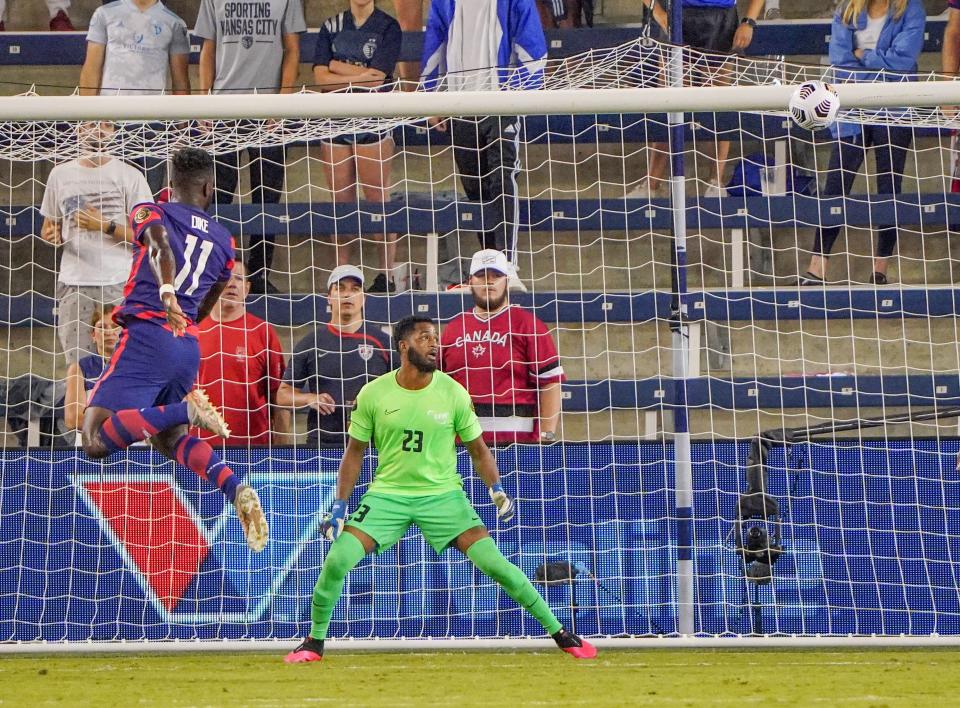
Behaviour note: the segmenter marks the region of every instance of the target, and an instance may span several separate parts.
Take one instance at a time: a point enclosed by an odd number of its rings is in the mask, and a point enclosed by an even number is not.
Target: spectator
[[[77,362],[70,364],[68,368],[64,405],[64,420],[69,430],[80,430],[89,394],[107,366],[119,339],[121,328],[114,323],[107,308],[97,305],[90,321],[92,336],[96,351],[83,357]]]
[[[682,33],[684,44],[711,53],[743,52],[751,44],[759,16],[764,6],[764,0],[750,0],[744,17],[739,20],[735,0],[682,0],[683,10]],[[649,157],[647,174],[627,196],[641,198],[656,197],[666,185],[669,150],[667,143],[654,143]],[[700,141],[712,158],[704,197],[726,197],[724,171],[731,142],[712,139]],[[712,58],[707,63],[697,62],[706,68],[690,67],[693,83],[698,84],[724,84],[723,76],[723,59]],[[649,0],[654,20],[666,32],[669,18],[657,0]]]
[[[402,33],[398,22],[375,6],[373,0],[350,0],[349,9],[326,20],[319,29],[313,70],[315,82],[321,91],[352,90],[375,90],[391,83],[401,47]],[[390,163],[395,149],[391,133],[372,132],[340,135],[322,143],[321,158],[334,201],[340,203],[355,202],[358,181],[366,201],[383,203],[389,200]],[[392,292],[396,289],[393,278],[397,233],[378,234],[384,245],[378,251],[381,271],[368,291],[374,293]],[[339,232],[336,236],[337,264],[344,265],[351,261],[354,237]]]
[[[397,20],[403,32],[420,32],[424,30],[423,17],[423,0],[394,0],[395,11]],[[415,85],[419,78],[419,61],[403,61],[398,64],[399,73],[404,82],[409,82],[404,85],[404,90],[414,90]]]
[[[82,156],[56,166],[49,175],[40,210],[44,218],[40,236],[49,243],[64,248],[58,276],[57,297],[57,334],[68,364],[76,363],[83,354],[94,352],[89,321],[98,305],[111,306],[120,302],[130,267],[131,254],[128,244],[133,234],[126,218],[135,204],[151,200],[150,191],[142,173],[132,166],[109,155],[106,150],[116,130],[111,122],[82,123],[78,130]]]
[[[328,279],[328,296],[331,313],[330,323],[316,328],[297,343],[277,395],[278,405],[294,408],[308,408],[308,444],[324,447],[341,447],[345,445],[349,416],[361,387],[370,380],[393,369],[392,349],[388,338],[364,321],[363,312],[364,299],[362,270],[352,265],[340,265],[333,270]]]
[[[205,390],[210,400],[221,412],[231,431],[230,439],[226,440],[198,428],[190,432],[213,445],[260,446],[285,443],[290,426],[291,411],[276,406],[276,395],[285,366],[281,343],[273,327],[262,319],[246,311],[245,301],[250,289],[244,264],[237,261],[223,293],[209,316],[199,324],[199,339],[201,359],[197,385]]]
[[[75,30],[68,13],[71,4],[71,0],[46,0],[46,4],[50,15],[49,27],[50,31],[73,31]],[[0,31],[5,31],[5,25],[3,19],[6,10],[7,0],[0,0]]]
[[[474,302],[473,309],[452,320],[443,330],[441,338],[441,368],[466,388],[470,395],[484,431],[484,440],[491,444],[550,442],[555,441],[561,407],[561,384],[565,379],[555,343],[545,324],[530,311],[509,303],[508,280],[513,268],[501,251],[487,249],[475,253],[471,261],[469,283]]]
[[[583,27],[584,22],[588,27],[593,27],[594,0],[538,0],[538,7],[542,25],[546,29],[570,29]]]
[[[426,29],[421,72],[425,88],[435,90],[445,81],[446,90],[488,90],[503,86],[535,88],[542,84],[547,48],[535,0],[432,0]],[[481,248],[501,250],[516,267],[516,244],[518,225],[516,215],[516,176],[520,166],[517,150],[521,125],[517,116],[489,116],[451,119],[451,131],[455,162],[467,198],[484,206],[483,231],[478,234]],[[446,130],[445,120],[432,119],[431,124],[441,131]],[[510,285],[523,288],[514,272]]]
[[[923,46],[926,15],[922,0],[849,0],[835,13],[828,53],[831,65],[847,69],[864,80],[878,80],[877,71],[916,72]],[[832,149],[826,184],[820,196],[847,195],[870,147],[874,149],[878,193],[885,195],[900,194],[905,163],[913,137],[912,127],[834,123],[830,133],[837,139]],[[840,231],[838,227],[817,228],[814,239],[813,252],[806,273],[800,277],[799,285],[821,285],[825,282],[828,259]],[[892,225],[880,228],[870,284],[887,285],[888,258],[893,255],[897,242],[897,227]],[[896,80],[896,74],[879,77]]]
[[[301,0],[202,0],[194,32],[203,39],[200,57],[199,78],[201,91],[217,93],[287,93],[295,91],[300,61],[300,34],[306,30]],[[285,172],[283,145],[247,148],[252,202],[260,205],[278,203],[283,189]],[[254,232],[249,239],[247,265],[252,291],[256,293],[278,292],[268,280],[267,273],[272,264],[275,236]],[[240,151],[218,157],[216,173],[216,205],[231,204],[239,181]]]
[[[144,95],[159,94],[166,90],[168,67],[173,94],[190,94],[190,83],[188,71],[190,44],[185,22],[158,0],[129,0],[129,2],[112,2],[97,8],[92,16],[87,37],[86,57],[80,75],[80,95]],[[156,194],[166,185],[166,172],[160,159],[143,157],[137,161],[145,172],[152,193]]]

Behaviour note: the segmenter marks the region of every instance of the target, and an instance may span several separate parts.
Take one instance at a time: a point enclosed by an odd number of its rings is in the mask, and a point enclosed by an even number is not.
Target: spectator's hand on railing
[[[49,219],[44,221],[40,235],[43,240],[55,246],[58,246],[62,244],[62,232],[60,223]]]
[[[447,132],[447,118],[435,117],[428,118],[428,126],[435,129],[439,132]]]
[[[336,408],[334,399],[327,393],[314,394],[313,400],[310,400],[309,407],[315,410],[321,415],[329,415],[335,412]]]

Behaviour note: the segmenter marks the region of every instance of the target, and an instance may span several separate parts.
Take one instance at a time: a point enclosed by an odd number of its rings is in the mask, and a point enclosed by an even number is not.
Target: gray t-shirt
[[[77,159],[55,166],[48,178],[40,210],[43,216],[61,222],[62,247],[63,253],[57,281],[66,285],[85,286],[118,284],[126,281],[131,268],[131,251],[129,245],[99,231],[81,230],[77,223],[77,211],[84,208],[94,208],[100,211],[105,219],[124,223],[135,204],[152,201],[150,191],[142,172],[115,157],[98,167],[87,167]]]
[[[216,70],[213,89],[215,93],[234,92],[276,92],[281,82],[281,68],[283,52],[283,35],[306,32],[302,0],[202,0],[194,32],[200,38],[216,41]]]
[[[190,54],[190,45],[185,22],[159,1],[143,12],[130,0],[116,0],[96,9],[90,21],[87,41],[106,46],[100,95],[135,95],[160,93],[166,88],[169,62],[171,55]]]

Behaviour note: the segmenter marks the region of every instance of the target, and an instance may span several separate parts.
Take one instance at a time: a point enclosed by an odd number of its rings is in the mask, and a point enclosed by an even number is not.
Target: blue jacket
[[[865,51],[861,60],[854,55],[855,43],[855,32],[866,28],[868,16],[866,11],[860,14],[851,26],[842,21],[843,5],[838,9],[833,19],[831,38],[829,46],[829,59],[832,66],[851,69],[851,72],[836,72],[836,81],[875,81],[879,80],[892,81],[903,80],[896,76],[896,72],[911,73],[917,71],[919,57],[923,49],[926,13],[922,0],[909,0],[905,12],[898,19],[889,14],[881,32],[875,49]],[[859,134],[862,130],[858,124],[838,123],[831,127],[831,132],[838,137],[848,137]]]
[[[459,36],[455,29],[454,18],[458,2],[496,2],[500,39],[495,57],[492,48],[484,66],[475,68],[498,67],[498,82],[501,87],[530,89],[542,87],[547,48],[535,0],[432,0],[425,32],[421,71],[422,83],[427,90],[437,90],[449,69],[447,56],[462,56],[461,44],[474,38]]]

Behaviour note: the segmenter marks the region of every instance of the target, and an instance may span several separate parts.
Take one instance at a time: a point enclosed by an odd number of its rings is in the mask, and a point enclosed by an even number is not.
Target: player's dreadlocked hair
[[[399,345],[401,341],[411,334],[419,323],[435,324],[431,318],[423,316],[412,315],[403,318],[396,323],[393,330],[393,336],[394,344],[398,352],[400,351]]]
[[[172,181],[179,184],[194,184],[202,181],[212,174],[214,169],[214,161],[212,156],[203,149],[188,147],[179,150],[172,155]]]

